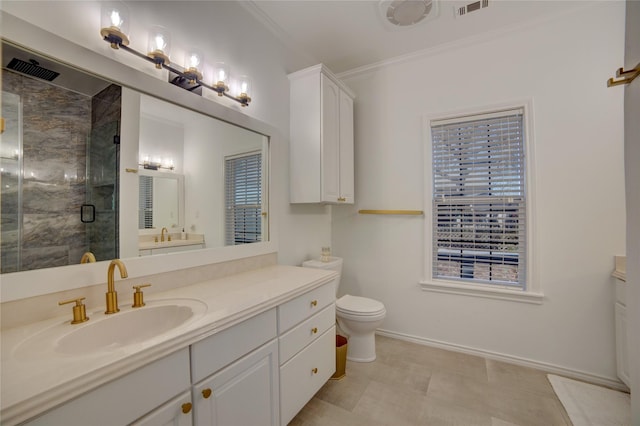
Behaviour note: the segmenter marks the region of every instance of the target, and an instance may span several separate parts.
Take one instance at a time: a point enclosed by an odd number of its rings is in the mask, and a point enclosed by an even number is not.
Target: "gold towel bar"
[[[638,63],[635,68],[626,71],[622,68],[619,68],[616,72],[616,78],[609,78],[607,82],[607,87],[611,87],[623,84],[627,84],[631,83],[634,79],[640,75],[640,63]]]
[[[359,210],[359,214],[370,214],[391,215],[422,215],[424,214],[422,210]]]

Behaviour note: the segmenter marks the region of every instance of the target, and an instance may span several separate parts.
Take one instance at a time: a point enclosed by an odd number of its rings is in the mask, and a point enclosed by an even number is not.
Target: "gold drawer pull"
[[[317,327],[315,327],[311,329],[312,333],[315,334],[319,331],[318,330]]]
[[[191,410],[192,408],[192,404],[188,402],[189,403],[186,403],[182,404],[182,411],[184,414],[188,414]]]
[[[317,300],[313,300],[312,302],[311,300],[311,306],[313,307],[317,306],[318,303]]]
[[[205,399],[209,398],[210,397],[212,392],[210,388],[209,388],[202,390],[202,394]]]
[[[313,374],[317,374],[318,372],[318,368],[313,368],[312,371]]]
[[[346,198],[344,197],[340,197],[336,200],[340,202],[345,202],[346,200]]]

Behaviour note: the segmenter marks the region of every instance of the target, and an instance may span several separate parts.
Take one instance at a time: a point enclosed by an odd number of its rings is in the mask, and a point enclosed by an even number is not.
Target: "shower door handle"
[[[91,204],[83,204],[82,206],[81,204],[80,214],[80,218],[82,223],[91,223],[95,222],[95,205]]]

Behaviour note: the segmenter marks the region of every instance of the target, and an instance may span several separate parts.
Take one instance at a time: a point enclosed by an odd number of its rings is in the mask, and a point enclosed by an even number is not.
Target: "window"
[[[526,290],[526,229],[525,152],[524,109],[516,109],[443,120],[431,121],[432,209],[432,244],[431,275],[433,279],[480,284],[515,290]]]
[[[226,245],[235,245],[262,241],[262,182],[261,178],[262,156],[261,152],[254,152],[225,158],[225,235]]]

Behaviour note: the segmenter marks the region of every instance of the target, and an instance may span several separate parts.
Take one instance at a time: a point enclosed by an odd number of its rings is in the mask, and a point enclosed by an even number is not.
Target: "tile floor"
[[[376,335],[377,349],[377,360],[371,363],[347,362],[346,375],[342,380],[330,380],[301,411],[288,426],[350,426],[453,425],[468,426],[475,425],[498,426],[517,425],[572,426],[569,418],[547,379],[545,372],[470,355],[430,347]]]

